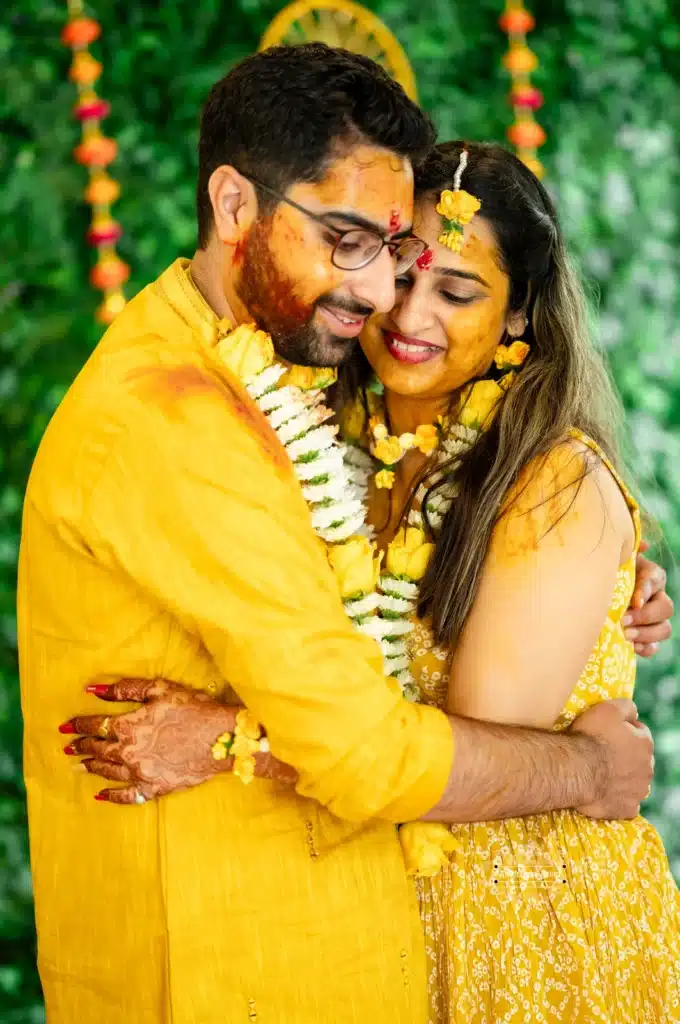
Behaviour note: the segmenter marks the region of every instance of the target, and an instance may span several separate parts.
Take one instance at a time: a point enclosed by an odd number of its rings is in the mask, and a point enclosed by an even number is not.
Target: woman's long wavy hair
[[[523,337],[531,352],[492,425],[449,474],[448,481],[454,480],[459,492],[440,529],[433,558],[420,589],[419,615],[431,619],[437,643],[454,648],[475,599],[492,532],[500,517],[508,511],[508,495],[530,462],[539,467],[552,448],[565,439],[571,427],[580,429],[599,444],[615,465],[619,462],[616,437],[620,420],[620,405],[601,356],[591,342],[585,296],[568,258],[552,200],[540,182],[516,157],[498,145],[455,142],[440,144],[416,174],[416,201],[437,202],[440,191],[451,187],[463,147],[470,157],[460,186],[481,200],[481,213],[495,233],[500,263],[510,279],[509,311],[524,310],[529,321]],[[366,382],[368,365],[364,358],[345,368],[338,391],[341,402],[353,399]]]

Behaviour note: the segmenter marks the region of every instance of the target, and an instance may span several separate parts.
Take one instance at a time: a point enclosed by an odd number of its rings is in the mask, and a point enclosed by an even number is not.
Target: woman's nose
[[[392,318],[395,324],[403,334],[418,337],[432,325],[432,315],[422,298],[411,292],[407,295],[398,295],[396,303],[392,313]]]

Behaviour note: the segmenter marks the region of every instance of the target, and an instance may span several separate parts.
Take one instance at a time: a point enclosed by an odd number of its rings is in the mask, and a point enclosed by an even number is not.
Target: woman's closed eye
[[[441,290],[442,297],[448,302],[458,305],[467,305],[482,297],[478,294],[469,294],[465,295],[452,292],[445,290]]]

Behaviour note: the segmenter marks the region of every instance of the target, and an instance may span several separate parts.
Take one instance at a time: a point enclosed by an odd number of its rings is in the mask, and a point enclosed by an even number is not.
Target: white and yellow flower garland
[[[277,435],[291,461],[311,513],[312,527],[326,544],[329,561],[337,580],[346,613],[357,629],[377,640],[383,652],[386,673],[395,679],[407,699],[415,701],[420,695],[410,672],[405,640],[412,627],[411,617],[417,603],[419,583],[427,568],[435,545],[426,539],[422,510],[424,501],[429,524],[437,530],[454,496],[444,485],[426,499],[424,486],[418,490],[408,526],[400,531],[388,547],[384,570],[366,525],[368,483],[376,470],[374,459],[357,444],[342,444],[337,440],[338,426],[328,425],[333,413],[324,404],[324,389],[336,381],[336,370],[284,366],[276,361],[271,337],[251,324],[233,328],[225,319],[218,325],[222,336],[217,346],[218,357],[241,381]],[[377,440],[397,441],[400,453],[415,445],[429,455],[439,443],[438,462],[448,462],[473,444],[515,375],[509,372],[500,382],[478,381],[464,390],[458,422],[436,428],[424,428],[409,438],[393,439],[379,428]],[[267,740],[249,714],[244,712],[233,737],[225,733],[216,740],[212,753],[218,760],[232,754],[235,758],[234,773],[247,783],[254,777],[255,752],[268,750]],[[520,364],[518,342],[508,349],[501,345],[496,360],[500,368],[516,367]]]

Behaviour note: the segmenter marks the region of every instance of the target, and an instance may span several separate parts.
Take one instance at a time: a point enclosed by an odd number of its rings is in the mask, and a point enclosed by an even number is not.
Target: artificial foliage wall
[[[571,248],[580,261],[599,308],[600,335],[627,408],[633,463],[647,508],[660,522],[668,546],[660,555],[672,573],[672,552],[680,553],[680,341],[678,279],[680,29],[674,0],[535,0],[536,30],[529,39],[541,62],[534,79],[547,101],[539,116],[549,138],[542,154]],[[76,92],[67,77],[70,54],[58,40],[67,14],[61,0],[6,0],[0,27],[0,623],[0,1019],[6,1024],[25,1024],[43,1019],[36,972],[23,788],[14,593],[22,495],[33,454],[50,415],[101,334],[92,316],[100,297],[86,283],[93,256],[84,241],[89,214],[82,200],[86,172],[70,159],[80,131],[71,114]],[[133,294],[180,254],[191,255],[194,244],[194,180],[198,110],[210,86],[231,64],[254,50],[266,25],[282,6],[276,0],[99,0],[85,10],[100,20],[104,34],[91,50],[105,67],[97,89],[113,106],[104,128],[119,142],[119,157],[109,170],[123,188],[114,212],[126,229],[118,251],[133,269],[127,292]],[[421,101],[436,120],[442,137],[502,140],[511,115],[505,101],[508,80],[498,65],[508,42],[496,25],[503,4],[492,0],[368,0],[404,45],[416,72]],[[639,706],[657,741],[657,778],[646,812],[661,828],[676,874],[680,878],[680,692],[675,641],[651,663],[640,665]]]

